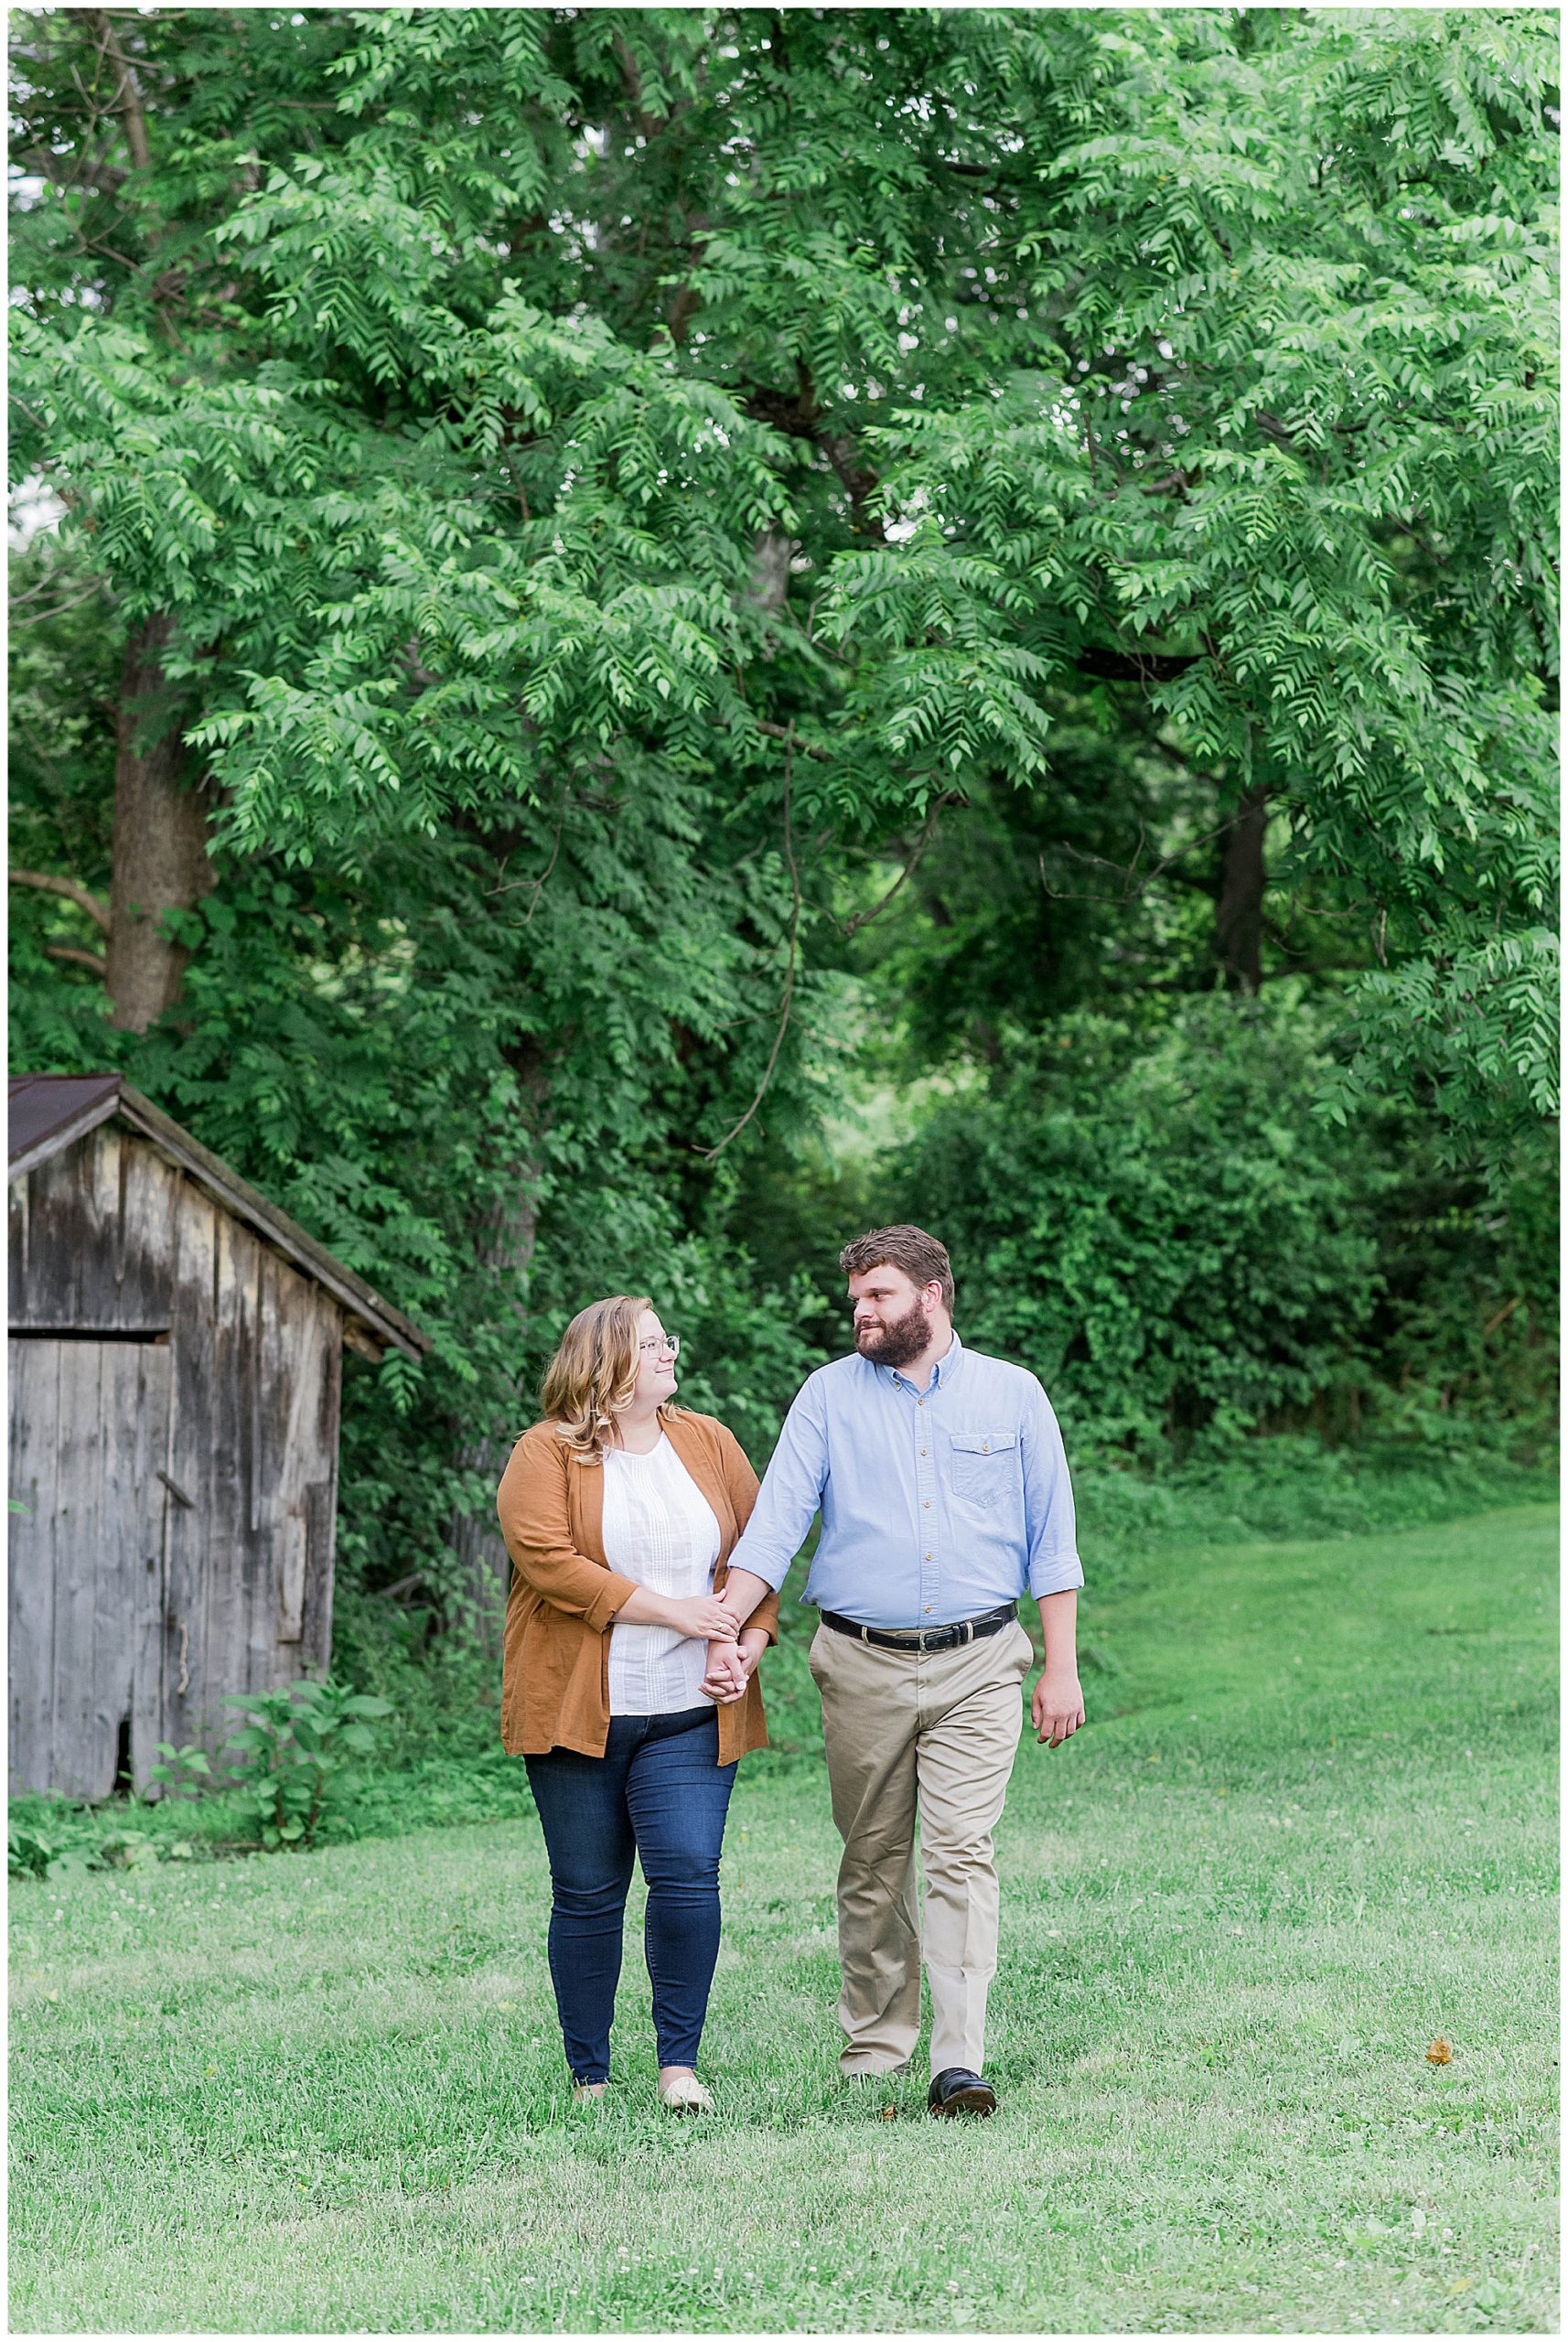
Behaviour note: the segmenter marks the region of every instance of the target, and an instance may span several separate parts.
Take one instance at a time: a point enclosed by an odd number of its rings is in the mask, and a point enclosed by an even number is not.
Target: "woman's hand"
[[[665,1614],[662,1622],[682,1636],[734,1645],[736,1635],[735,1616],[716,1595],[709,1594],[681,1599],[671,1599],[661,1606]]]
[[[709,1642],[706,1667],[701,1689],[703,1695],[719,1704],[729,1704],[744,1696],[747,1674],[737,1643]]]
[[[768,1637],[764,1629],[746,1629],[735,1644],[710,1643],[706,1672],[701,1688],[703,1694],[719,1704],[729,1704],[742,1697],[762,1652],[768,1648]]]

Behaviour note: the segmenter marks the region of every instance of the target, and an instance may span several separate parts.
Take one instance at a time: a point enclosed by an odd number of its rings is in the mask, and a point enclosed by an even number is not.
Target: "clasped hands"
[[[745,1629],[732,1641],[709,1641],[705,1677],[701,1687],[703,1695],[724,1705],[742,1698],[761,1652],[767,1648],[768,1638],[762,1629]]]
[[[720,1704],[728,1704],[743,1696],[760,1653],[768,1646],[766,1629],[738,1628],[734,1613],[714,1594],[670,1602],[663,1606],[664,1621],[683,1634],[706,1639],[708,1646],[704,1677],[701,1688],[703,1695]]]
[[[710,1628],[705,1671],[700,1691],[719,1705],[732,1704],[743,1697],[760,1654],[768,1646],[768,1637],[764,1629],[736,1628],[733,1614],[725,1613],[715,1634]]]

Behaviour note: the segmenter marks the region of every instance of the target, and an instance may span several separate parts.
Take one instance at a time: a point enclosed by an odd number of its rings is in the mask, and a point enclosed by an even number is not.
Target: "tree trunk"
[[[142,1033],[177,999],[188,951],[163,932],[164,913],[191,908],[217,882],[206,845],[210,798],[206,786],[187,784],[177,714],[170,703],[162,661],[174,622],[157,615],[132,631],[125,652],[118,722],[113,865],[106,976],[113,1026]]]
[[[1263,897],[1265,886],[1264,843],[1268,815],[1268,791],[1257,788],[1244,795],[1233,822],[1224,835],[1220,882],[1216,912],[1215,950],[1231,989],[1254,995],[1261,991]]]

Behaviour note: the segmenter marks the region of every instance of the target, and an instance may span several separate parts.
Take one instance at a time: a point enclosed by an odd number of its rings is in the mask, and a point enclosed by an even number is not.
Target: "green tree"
[[[1553,39],[1539,15],[446,10],[151,10],[27,16],[15,46],[14,462],[64,506],[22,573],[45,612],[20,704],[75,712],[32,726],[16,868],[24,1062],[123,1062],[437,1330],[434,1404],[386,1438],[413,1391],[397,1370],[358,1418],[366,1554],[390,1576],[477,1546],[522,1361],[574,1275],[676,1276],[682,1232],[720,1230],[738,1154],[806,1126],[823,1090],[847,919],[881,915],[864,856],[915,857],[983,809],[998,853],[1120,865],[1218,833],[1205,929],[1138,895],[1133,945],[1251,992],[1264,975],[1271,896],[1340,918],[1373,961],[1340,1108],[1380,1081],[1435,1086],[1458,1146],[1502,1146],[1549,1102],[1551,347],[1547,290]],[[1063,952],[1081,986],[1117,921],[1079,919]]]

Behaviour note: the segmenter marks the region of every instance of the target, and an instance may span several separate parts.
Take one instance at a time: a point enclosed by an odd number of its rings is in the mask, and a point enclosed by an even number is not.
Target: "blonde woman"
[[[649,1299],[619,1295],[590,1304],[568,1326],[542,1385],[543,1417],[517,1442],[499,1490],[498,1511],[513,1569],[504,1638],[502,1736],[507,1751],[523,1756],[544,1833],[553,1886],[548,1951],[567,2061],[578,2097],[602,2097],[609,2075],[609,2036],[622,1952],[623,1915],[635,1854],[647,1879],[646,1953],[652,1986],[661,2101],[674,2111],[703,2111],[713,2104],[694,2070],[719,1939],[718,1864],[737,1759],[767,1741],[756,1663],[777,1632],[778,1595],[752,1613],[743,1633],[721,1598],[729,1555],[753,1509],[758,1481],[735,1436],[717,1420],[675,1408],[678,1337],[667,1335]]]

